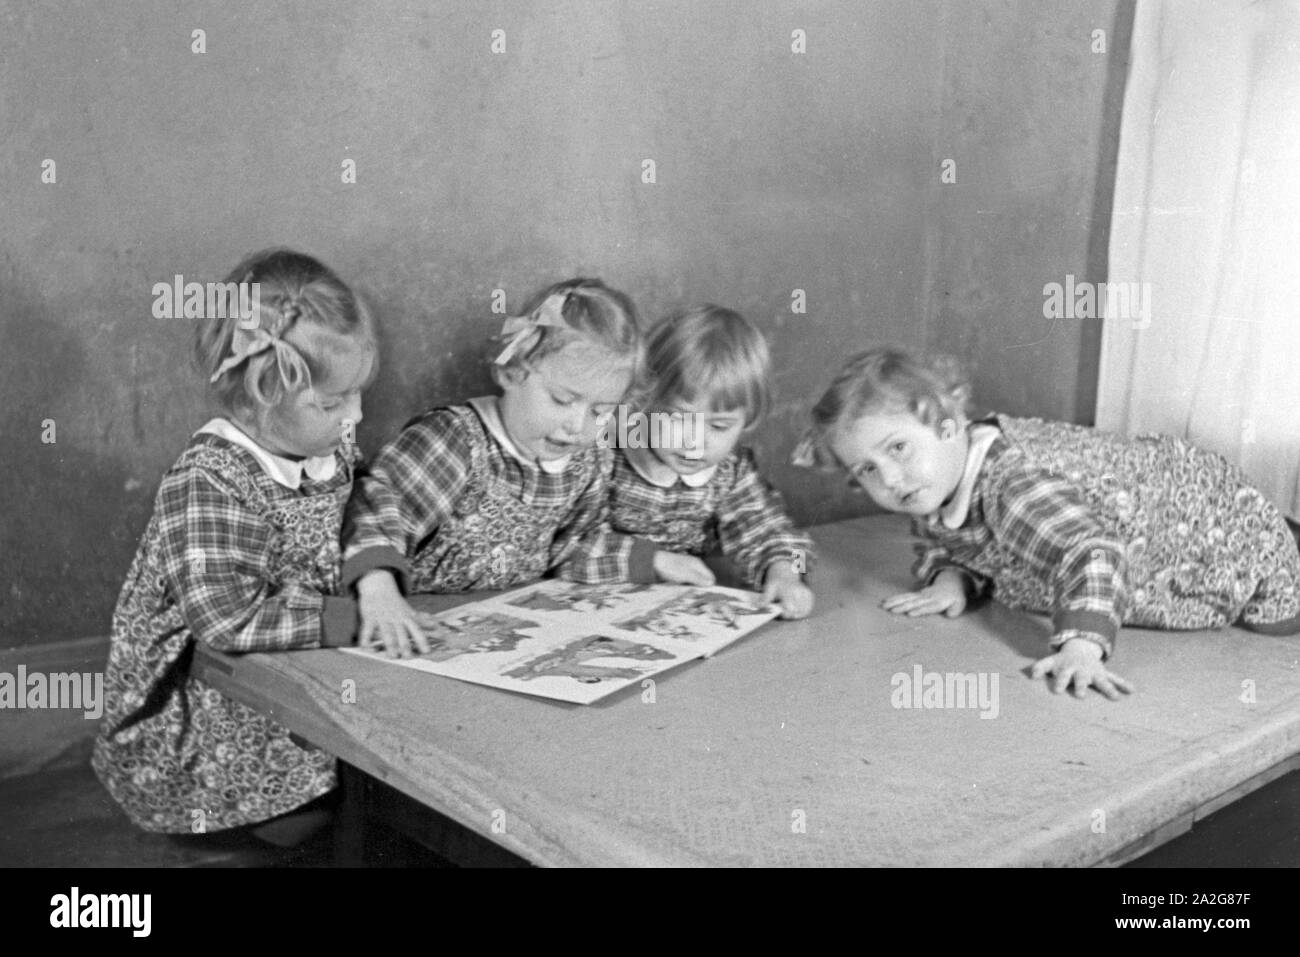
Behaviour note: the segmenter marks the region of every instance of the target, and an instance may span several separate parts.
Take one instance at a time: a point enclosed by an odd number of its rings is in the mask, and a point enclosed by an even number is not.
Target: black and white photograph
[[[0,0],[0,646],[0,866],[61,874],[24,922],[145,938],[170,909],[148,895],[201,872],[216,895],[291,869],[316,888],[354,872],[440,874],[456,868],[897,869],[907,875],[995,868],[1026,895],[1047,891],[1026,869],[1102,869],[1112,875],[1077,902],[1096,930],[1250,934],[1257,876],[1300,860],[1300,0]]]

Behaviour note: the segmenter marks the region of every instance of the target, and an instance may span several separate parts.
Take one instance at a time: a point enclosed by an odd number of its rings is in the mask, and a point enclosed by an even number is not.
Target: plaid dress
[[[333,757],[319,750],[297,746],[283,727],[188,675],[188,666],[198,639],[221,651],[242,652],[315,648],[321,644],[322,612],[338,577],[338,528],[351,481],[351,466],[338,454],[334,477],[318,483],[304,476],[298,490],[276,482],[249,451],[217,435],[199,433],[161,481],[155,506],[114,611],[104,716],[91,763],[99,779],[135,824],[147,831],[170,833],[216,831],[259,822],[283,814],[331,790],[336,783]]]
[[[408,593],[506,589],[538,579],[567,560],[581,537],[598,531],[605,498],[611,451],[594,446],[574,453],[564,462],[541,465],[522,459],[504,446],[498,428],[490,428],[483,417],[495,403],[474,399],[475,405],[437,408],[412,421],[359,472],[344,519],[345,562],[342,581],[346,588],[374,567],[395,571]]]
[[[667,487],[650,482],[631,463],[623,450],[616,453],[610,486],[605,535],[588,536],[562,571],[563,577],[590,582],[612,582],[634,578],[632,552],[638,540],[652,542],[656,548],[700,557],[719,552],[732,560],[748,586],[760,589],[768,566],[779,560],[791,561],[801,571],[811,566],[812,554],[811,539],[796,530],[784,511],[779,493],[763,480],[751,451],[741,447],[721,462],[707,482],[695,487],[679,480]]]
[[[1295,540],[1279,511],[1251,486],[1239,468],[1174,436],[1147,435],[1131,439],[1087,427],[997,415],[991,420],[1002,433],[992,440],[971,490],[968,511],[955,529],[938,514],[914,521],[913,530],[921,538],[914,573],[928,584],[946,566],[962,569],[974,594],[989,593],[1010,607],[1053,614],[1055,646],[1074,636],[1094,640],[1109,656],[1120,624],[1165,629],[1212,629],[1235,623],[1261,632],[1290,633],[1300,630],[1300,557]]]

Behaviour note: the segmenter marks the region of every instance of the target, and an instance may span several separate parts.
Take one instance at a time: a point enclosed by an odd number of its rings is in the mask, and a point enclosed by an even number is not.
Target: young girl
[[[633,382],[642,349],[634,306],[626,296],[595,280],[577,279],[556,284],[531,299],[522,316],[506,321],[492,371],[502,395],[472,399],[465,405],[437,408],[412,421],[360,474],[345,516],[343,585],[356,587],[360,607],[362,644],[379,644],[396,656],[429,651],[423,629],[428,617],[416,614],[403,597],[403,593],[505,589],[534,580],[567,560],[579,539],[599,528],[611,452],[595,445],[604,424]]]
[[[777,495],[761,478],[750,450],[736,447],[743,433],[759,424],[769,404],[769,351],[760,331],[736,312],[708,304],[688,309],[660,323],[648,336],[647,361],[652,383],[645,411],[677,426],[682,440],[669,446],[621,448],[615,459],[607,528],[621,537],[593,537],[584,542],[563,575],[589,581],[659,579],[708,586],[715,576],[700,558],[716,550],[732,561],[744,582],[781,606],[783,619],[803,618],[812,610],[813,595],[801,578],[810,558],[811,542],[791,526]],[[672,435],[673,429],[651,429],[649,435]]]
[[[335,783],[334,760],[325,753],[293,743],[286,729],[187,674],[196,641],[229,652],[288,650],[350,643],[355,627],[355,603],[331,595],[338,582],[340,517],[352,483],[351,429],[361,420],[360,392],[376,373],[374,329],[366,310],[336,274],[311,257],[282,249],[251,256],[226,279],[258,291],[250,324],[238,315],[232,294],[228,319],[199,319],[194,356],[226,414],[203,425],[161,482],[154,509],[115,609],[106,684],[106,709],[92,764],[102,783],[135,823],[148,832],[209,832],[269,821],[253,832],[277,843],[293,843],[290,833],[307,819],[284,815],[331,791]]]
[[[960,614],[969,600],[987,593],[1012,607],[1053,615],[1053,654],[1036,663],[1031,676],[1054,675],[1053,691],[1070,688],[1081,697],[1091,685],[1113,700],[1130,686],[1106,668],[1120,624],[1166,629],[1210,629],[1232,624],[1272,634],[1300,633],[1300,553],[1285,520],[1235,466],[1178,438],[1152,435],[1131,439],[1081,426],[998,415],[969,423],[964,411],[969,388],[950,360],[923,360],[899,349],[881,348],[853,358],[813,409],[814,428],[801,465],[827,454],[884,509],[911,515],[921,542],[914,571],[925,587],[887,599],[883,606],[896,614]]]

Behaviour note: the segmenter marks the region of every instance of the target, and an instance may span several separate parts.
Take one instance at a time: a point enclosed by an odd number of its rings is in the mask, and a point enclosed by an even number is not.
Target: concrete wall
[[[1042,286],[1069,273],[1101,279],[1127,0],[936,3],[905,0],[599,2],[87,3],[0,2],[0,436],[7,454],[0,479],[0,646],[103,634],[162,473],[210,412],[188,360],[192,321],[152,319],[152,284],[175,275],[216,280],[249,250],[285,243],[320,256],[372,298],[384,322],[383,375],[368,397],[359,440],[371,451],[419,408],[488,391],[483,344],[500,319],[489,314],[491,290],[503,287],[513,305],[541,284],[573,274],[597,275],[632,294],[649,318],[685,301],[708,299],[738,308],[760,323],[773,341],[780,405],[755,444],[801,521],[826,521],[865,510],[841,485],[781,466],[812,400],[847,353],[881,339],[953,349],[970,361],[985,405],[1086,422],[1095,384],[1096,330],[1042,319]],[[1107,30],[1108,54],[1090,52],[1092,30]],[[806,290],[808,314],[791,314],[792,289]],[[807,31],[807,53],[791,53],[793,29]],[[506,53],[490,52],[491,30],[505,30]],[[939,182],[945,158],[956,161],[956,184]],[[44,159],[56,160],[57,183],[40,182]],[[657,183],[641,183],[642,160],[655,160]],[[345,158],[356,160],[357,183],[340,182]],[[206,31],[206,53],[192,53],[192,30]],[[56,442],[42,442],[45,420],[54,420]]]

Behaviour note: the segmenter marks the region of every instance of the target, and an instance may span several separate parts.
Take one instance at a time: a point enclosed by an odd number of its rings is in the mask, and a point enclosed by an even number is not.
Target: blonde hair
[[[644,350],[637,311],[632,301],[626,294],[608,287],[599,279],[575,278],[550,285],[528,299],[520,315],[530,318],[551,296],[564,295],[561,311],[566,326],[538,326],[527,346],[516,351],[507,362],[494,368],[529,370],[544,358],[560,351],[575,341],[586,340],[627,361],[633,367],[634,379],[640,375],[644,366]]]
[[[211,393],[222,408],[240,418],[248,417],[257,421],[301,390],[328,379],[338,357],[359,346],[373,356],[367,385],[379,371],[374,320],[365,305],[333,271],[311,256],[282,248],[258,252],[246,258],[227,276],[225,289],[232,296],[240,283],[258,283],[259,294],[258,324],[278,340],[276,347],[253,355],[216,375],[217,371],[232,354],[232,345],[240,318],[233,303],[225,312],[232,318],[200,320],[194,344],[194,359],[205,380],[210,380]]]
[[[937,432],[943,420],[967,415],[970,392],[968,380],[958,362],[947,355],[920,355],[903,348],[883,346],[856,355],[848,361],[812,410],[814,465],[833,468],[834,459],[826,450],[826,439],[842,426],[872,414],[906,411]]]
[[[651,380],[645,405],[659,408],[677,401],[691,402],[702,399],[715,411],[745,410],[747,428],[757,423],[767,414],[771,403],[769,347],[761,331],[736,311],[711,304],[700,304],[677,312],[656,325],[647,336],[647,366]]]

